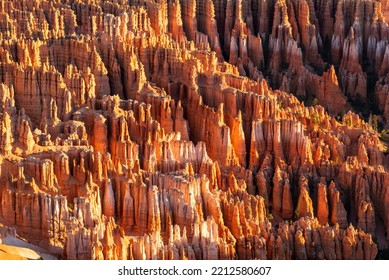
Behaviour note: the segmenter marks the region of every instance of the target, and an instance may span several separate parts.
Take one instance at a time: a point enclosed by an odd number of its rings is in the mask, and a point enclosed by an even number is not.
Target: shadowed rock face
[[[76,0],[38,1],[2,0],[0,7],[0,222],[6,227],[52,256],[70,259],[375,259],[378,249],[387,247],[389,226],[389,158],[377,132],[354,111],[364,103],[361,114],[373,109],[383,124],[389,117],[388,79],[389,65],[389,28],[385,17],[389,12],[388,1],[298,0],[136,0],[124,1]],[[316,98],[319,105],[304,106],[311,103]]]

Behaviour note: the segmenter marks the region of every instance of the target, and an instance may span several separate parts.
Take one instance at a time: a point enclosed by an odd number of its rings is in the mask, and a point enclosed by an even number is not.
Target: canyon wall
[[[386,144],[365,117],[371,112],[377,114],[379,123],[384,127],[389,117],[388,79],[389,67],[389,33],[386,1],[347,0],[228,0],[128,0],[65,0],[47,1],[3,0],[0,5],[0,221],[6,228],[13,228],[19,236],[59,258],[68,259],[376,259],[379,249],[387,249],[389,238],[389,161]]]

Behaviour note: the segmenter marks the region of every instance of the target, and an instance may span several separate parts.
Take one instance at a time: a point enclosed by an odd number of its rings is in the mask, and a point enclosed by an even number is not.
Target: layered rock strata
[[[373,99],[384,123],[389,116],[387,77],[389,59],[387,23],[383,6],[376,1],[249,0],[213,1],[196,0],[62,1],[18,1],[4,0],[0,4],[0,222],[27,240],[59,258],[70,259],[375,259],[379,248],[387,247],[389,226],[389,161],[385,145],[371,125],[349,109]]]

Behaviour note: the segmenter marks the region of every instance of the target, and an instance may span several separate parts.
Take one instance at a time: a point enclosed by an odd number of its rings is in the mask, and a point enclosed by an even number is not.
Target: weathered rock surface
[[[372,111],[383,126],[389,118],[389,51],[388,6],[371,0],[337,1],[288,0],[267,1],[213,0],[47,1],[3,0],[0,6],[0,222],[16,234],[59,258],[74,259],[375,259],[379,248],[387,246],[389,236],[379,236],[378,225],[389,232],[389,160],[385,144],[374,129],[374,120],[362,119]]]

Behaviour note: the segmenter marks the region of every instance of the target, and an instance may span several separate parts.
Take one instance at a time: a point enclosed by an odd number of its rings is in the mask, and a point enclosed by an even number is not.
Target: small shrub
[[[297,221],[299,218],[299,213],[297,209],[294,211],[293,219]]]
[[[319,125],[321,122],[321,120],[318,113],[314,112],[311,116],[312,123],[315,125]]]
[[[374,114],[370,114],[369,119],[369,124],[372,128],[373,130],[378,132],[378,116]]]
[[[389,142],[389,130],[382,130],[380,134],[379,133],[379,137],[382,141]]]
[[[347,118],[344,118],[344,124],[349,127],[351,127],[352,123],[351,119],[349,117],[345,117]]]

